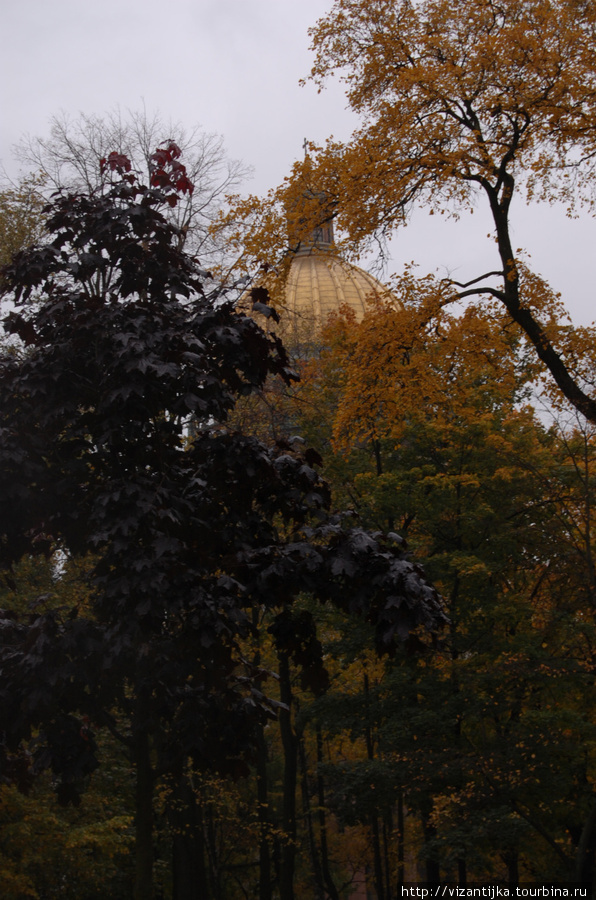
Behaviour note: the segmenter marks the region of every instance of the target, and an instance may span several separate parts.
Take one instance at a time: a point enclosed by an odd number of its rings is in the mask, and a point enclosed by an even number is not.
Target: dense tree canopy
[[[39,180],[30,178],[17,185],[7,186],[0,191],[0,267],[9,263],[13,255],[24,247],[35,243],[41,236],[43,228],[43,218],[42,214],[43,200],[39,192]]]
[[[363,124],[350,141],[317,149],[267,201],[243,200],[230,217],[248,264],[284,261],[268,278],[274,284],[313,225],[335,217],[348,252],[389,235],[418,203],[453,213],[485,199],[494,219],[498,263],[468,286],[405,275],[395,286],[396,300],[376,301],[362,323],[349,316],[332,321],[295,382],[264,287],[253,293],[256,308],[270,320],[268,334],[237,307],[238,290],[223,290],[184,250],[184,222],[175,219],[194,186],[172,142],[148,154],[149,185],[142,182],[121,145],[102,148],[90,181],[53,199],[43,243],[21,252],[3,272],[4,295],[10,302],[0,376],[0,862],[7,897],[40,896],[65,883],[78,900],[95,900],[101,878],[117,897],[151,898],[154,883],[172,900],[294,900],[295,896],[346,900],[365,881],[380,900],[395,900],[405,879],[508,884],[594,883],[596,850],[596,738],[594,703],[596,580],[594,533],[596,442],[594,431],[594,330],[569,328],[556,295],[523,264],[511,243],[510,216],[514,196],[590,201],[594,135],[593,1],[573,0],[476,0],[454,5],[438,0],[339,0],[313,31],[316,81],[338,73]],[[559,386],[549,398],[560,419],[548,427],[528,403],[545,365]],[[19,221],[20,197],[10,195],[4,219],[21,249],[32,235]],[[269,392],[270,420],[256,421],[262,388],[272,379],[294,393]],[[27,851],[37,839],[48,865],[35,865]],[[136,840],[136,873],[126,852]],[[563,395],[582,412],[570,416]],[[423,570],[445,598],[441,605]]]
[[[0,657],[3,754],[8,761],[37,727],[37,765],[52,766],[61,802],[79,802],[79,784],[97,767],[95,743],[81,715],[112,730],[128,749],[136,771],[136,897],[152,896],[152,794],[160,777],[174,778],[174,804],[180,804],[188,761],[199,771],[244,775],[255,750],[255,728],[277,708],[260,687],[266,674],[245,657],[241,644],[253,630],[253,609],[272,611],[271,632],[280,652],[323,677],[320,655],[305,653],[311,617],[293,619],[288,608],[304,592],[372,621],[380,650],[389,651],[418,627],[436,630],[445,620],[438,597],[393,537],[368,533],[330,512],[329,489],[314,468],[318,454],[297,452],[289,443],[271,447],[224,426],[238,398],[258,389],[269,375],[293,379],[282,344],[236,308],[237,294],[225,295],[181,248],[178,229],[163,213],[193,186],[172,142],[153,154],[150,186],[139,181],[126,156],[113,152],[101,161],[109,177],[93,192],[59,195],[47,210],[48,241],[20,252],[4,272],[5,293],[15,306],[4,322],[15,343],[0,359],[0,558],[5,568],[27,555],[54,555],[59,579],[61,559],[91,558],[88,604],[36,612],[27,619],[7,610],[2,619]]]
[[[515,196],[592,203],[596,120],[596,73],[593,50],[596,31],[595,3],[572,0],[476,0],[454,4],[444,0],[337,0],[329,14],[310,31],[316,56],[311,76],[321,86],[335,74],[346,83],[348,102],[363,122],[346,143],[330,140],[295,168],[290,178],[263,203],[248,201],[238,204],[238,217],[259,221],[264,237],[261,245],[254,233],[243,242],[247,253],[270,260],[271,249],[288,246],[284,219],[288,210],[300,209],[304,234],[325,219],[335,218],[347,246],[356,252],[384,239],[407,221],[411,209],[420,206],[432,212],[455,213],[483,202],[491,214],[497,251],[493,272],[480,272],[467,284],[450,283],[454,300],[485,293],[498,299],[525,334],[564,395],[588,418],[596,422],[596,401],[569,347],[560,337],[543,305],[544,296],[524,280],[519,253],[513,242],[510,217]]]
[[[594,427],[571,420],[548,430],[525,401],[537,365],[498,304],[482,300],[455,317],[441,303],[441,287],[432,279],[404,279],[395,303],[379,302],[359,324],[353,317],[332,322],[323,333],[325,348],[307,364],[299,394],[304,434],[325,454],[326,473],[342,503],[351,502],[370,527],[395,527],[407,540],[444,595],[451,624],[435,650],[420,657],[397,656],[381,674],[371,666],[364,633],[356,653],[348,624],[329,635],[326,650],[345,670],[325,696],[315,701],[313,715],[339,741],[335,763],[325,766],[328,802],[344,823],[365,827],[376,856],[374,879],[378,897],[391,897],[392,852],[400,852],[404,872],[404,846],[418,846],[421,878],[471,880],[543,881],[547,868],[553,879],[591,881],[594,820],[592,680],[594,636],[593,491]],[[341,743],[348,727],[367,744],[348,757]],[[382,831],[393,833],[394,841],[384,864]]]

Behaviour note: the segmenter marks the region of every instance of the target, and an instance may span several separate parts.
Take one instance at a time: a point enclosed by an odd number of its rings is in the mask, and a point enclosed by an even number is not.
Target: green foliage
[[[530,408],[519,405],[533,371],[524,360],[522,346],[503,329],[503,319],[472,309],[456,319],[437,308],[419,329],[418,307],[373,309],[362,325],[349,320],[331,325],[326,334],[328,346],[311,365],[301,410],[314,410],[305,430],[337,448],[327,467],[339,497],[349,496],[366,523],[399,530],[446,597],[450,623],[448,633],[419,656],[396,655],[365,692],[358,692],[348,674],[332,680],[332,691],[314,705],[313,713],[340,747],[348,731],[353,741],[353,756],[346,760],[344,751],[325,766],[330,806],[345,824],[367,826],[375,809],[381,820],[403,795],[410,822],[417,816],[421,824],[420,861],[438,858],[446,877],[454,877],[463,860],[471,880],[495,880],[517,870],[526,880],[571,878],[580,833],[588,821],[593,797],[595,733],[591,680],[593,639],[591,504],[593,500],[593,437],[591,428],[546,429]],[[331,637],[324,650],[337,658],[343,643]],[[351,653],[366,654],[365,642]]]
[[[14,254],[36,242],[42,236],[44,219],[42,212],[45,202],[39,190],[40,186],[38,179],[31,177],[15,187],[6,187],[0,190],[0,268],[9,263]]]
[[[134,834],[130,790],[131,779],[129,766],[119,768],[117,750],[104,744],[102,750],[109,758],[109,777],[98,776],[87,788],[85,804],[77,809],[58,807],[50,780],[46,777],[37,780],[33,791],[25,797],[15,786],[1,785],[0,790],[0,873],[3,895],[12,900],[23,898],[60,897],[85,900],[98,900],[109,892],[110,896],[123,899],[130,896],[133,872],[130,863]]]
[[[262,691],[263,672],[243,655],[243,645],[253,629],[253,610],[267,609],[279,660],[299,664],[306,686],[324,691],[327,677],[311,613],[289,609],[304,592],[372,622],[378,648],[388,653],[418,625],[434,631],[446,621],[438,595],[392,537],[368,532],[330,511],[328,487],[316,471],[319,455],[281,442],[273,447],[225,426],[239,398],[257,392],[272,374],[289,383],[293,378],[282,343],[236,309],[238,293],[217,288],[182,247],[180,232],[165,213],[194,188],[171,141],[152,155],[150,185],[140,183],[125,155],[114,152],[102,161],[104,182],[90,193],[59,195],[48,209],[47,241],[20,252],[4,270],[4,292],[13,306],[3,325],[22,347],[0,357],[0,561],[8,570],[25,557],[44,556],[53,561],[47,603],[18,604],[0,620],[0,717],[3,777],[9,779],[28,742],[35,739],[34,770],[52,769],[58,802],[79,807],[82,792],[99,763],[95,731],[106,727],[127,750],[135,772],[135,898],[149,900],[153,893],[154,831],[153,794],[166,777],[184,810],[189,839],[174,836],[174,885],[196,880],[197,890],[208,890],[207,868],[196,868],[206,849],[201,805],[188,782],[188,769],[235,778],[247,775],[258,754],[260,728],[278,712],[283,723],[289,711]],[[85,572],[84,592],[70,596],[66,585],[75,565]]]

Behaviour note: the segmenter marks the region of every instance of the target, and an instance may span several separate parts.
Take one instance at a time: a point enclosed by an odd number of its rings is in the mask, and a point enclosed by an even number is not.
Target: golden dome
[[[287,346],[300,355],[301,346],[308,352],[308,347],[320,339],[321,330],[332,315],[337,315],[348,308],[359,323],[367,313],[369,301],[375,297],[393,297],[388,288],[372,275],[359,267],[341,259],[335,248],[332,221],[324,222],[299,241],[294,234],[291,220],[289,224],[290,244],[294,245],[293,256],[282,290],[278,293],[277,285],[273,289],[273,303],[280,316],[280,323],[276,326],[269,320],[265,321],[260,314],[251,313],[266,328],[273,328],[280,334]],[[251,291],[243,298],[249,304]],[[266,277],[262,284],[269,288]]]
[[[292,329],[291,321],[295,319],[295,326],[302,332],[303,326],[311,331],[318,332],[332,314],[338,314],[343,306],[349,308],[359,322],[367,312],[367,301],[376,296],[388,296],[388,289],[370,274],[355,265],[347,263],[332,253],[313,248],[299,251],[291,263],[284,293],[282,320],[288,318],[287,326]]]

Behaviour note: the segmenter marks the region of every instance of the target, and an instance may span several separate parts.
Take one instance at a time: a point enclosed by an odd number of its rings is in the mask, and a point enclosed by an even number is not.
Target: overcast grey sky
[[[115,107],[138,109],[144,104],[149,112],[223,134],[229,155],[253,166],[255,175],[246,189],[258,194],[279,183],[300,154],[304,137],[320,143],[331,134],[345,139],[355,124],[337,82],[320,95],[312,85],[301,88],[297,82],[309,72],[311,61],[307,29],[333,6],[330,0],[142,0],[0,0],[0,22],[3,36],[0,64],[1,117],[0,161],[12,176],[17,172],[11,148],[23,134],[45,135],[49,118],[62,110],[74,116],[80,111],[101,114]],[[596,223],[588,214],[570,222],[562,210],[541,206],[526,210],[521,203],[513,210],[514,240],[531,254],[530,264],[560,292],[576,323],[592,322],[595,293],[592,270],[596,243]],[[393,242],[391,271],[400,271],[404,263],[415,260],[421,271],[449,271],[462,282],[495,265],[494,246],[487,238],[491,223],[479,212],[453,224],[421,212]]]

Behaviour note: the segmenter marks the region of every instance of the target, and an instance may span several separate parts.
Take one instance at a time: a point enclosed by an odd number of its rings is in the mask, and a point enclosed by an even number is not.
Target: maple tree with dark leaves
[[[259,390],[269,376],[294,379],[282,343],[236,309],[239,290],[223,291],[180,248],[177,229],[163,214],[191,186],[174,144],[157,149],[149,186],[142,183],[125,157],[114,153],[103,162],[111,179],[94,193],[58,194],[47,208],[47,241],[19,253],[3,273],[3,293],[12,303],[3,325],[13,343],[0,357],[0,558],[6,571],[23,556],[43,553],[56,558],[56,579],[65,558],[90,557],[89,603],[85,608],[33,610],[26,618],[6,609],[0,616],[0,720],[2,777],[35,734],[35,768],[52,767],[61,803],[80,802],[80,785],[98,764],[92,730],[107,727],[126,744],[136,773],[136,897],[152,897],[152,794],[160,777],[183,783],[188,764],[198,770],[243,776],[253,758],[255,725],[276,714],[276,703],[263,693],[264,672],[244,657],[241,644],[250,638],[255,607],[271,610],[278,649],[298,659],[313,690],[325,688],[325,674],[319,646],[300,614],[301,632],[294,635],[288,609],[304,592],[374,622],[379,650],[387,652],[421,626],[434,633],[444,621],[440,599],[394,536],[366,533],[349,518],[331,514],[329,488],[316,471],[317,455],[288,443],[271,447],[225,426],[238,398]]]

